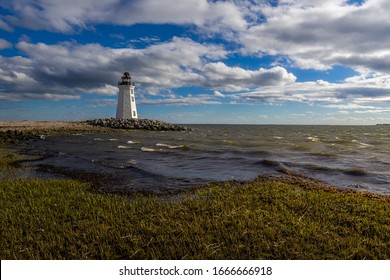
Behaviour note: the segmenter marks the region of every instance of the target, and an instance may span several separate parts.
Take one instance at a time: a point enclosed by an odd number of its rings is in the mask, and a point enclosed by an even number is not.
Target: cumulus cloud
[[[195,86],[204,87],[215,90],[236,91],[257,86],[282,85],[294,82],[295,76],[279,66],[270,69],[248,70],[237,67],[230,67],[221,62],[212,62],[226,58],[228,53],[223,47],[213,44],[201,44],[189,39],[175,37],[170,41],[158,44],[151,45],[143,49],[128,48],[114,49],[95,44],[80,45],[73,42],[67,42],[51,45],[40,43],[19,42],[16,47],[27,57],[0,57],[1,62],[4,66],[0,71],[3,86],[0,90],[0,95],[7,96],[11,99],[18,98],[44,98],[59,99],[62,93],[68,99],[70,95],[79,98],[80,94],[91,93],[109,96],[117,94],[116,83],[125,71],[135,73],[134,81],[144,89],[144,93],[155,92],[164,89],[178,88],[184,86]],[[177,101],[180,103],[187,102],[191,103],[191,97]],[[218,97],[223,97],[220,92]]]
[[[59,0],[24,0],[16,1],[0,0],[0,6],[4,12],[0,19],[0,29],[11,31],[16,25],[35,30],[47,30],[52,32],[73,33],[81,29],[93,28],[96,24],[132,25],[142,23],[190,25],[198,27],[202,32],[217,34],[229,43],[229,49],[215,43],[200,43],[188,38],[173,37],[170,41],[162,42],[157,37],[145,37],[137,39],[148,45],[143,50],[130,47],[113,49],[97,44],[83,45],[71,42],[53,44],[20,42],[15,46],[23,56],[0,57],[0,100],[42,99],[55,100],[80,98],[81,94],[93,93],[108,96],[116,95],[116,82],[124,71],[131,71],[134,79],[144,89],[144,96],[159,95],[160,90],[178,88],[184,86],[198,86],[213,90],[213,94],[194,96],[166,96],[165,101],[156,97],[151,101],[143,99],[144,104],[156,102],[175,104],[186,104],[214,102],[233,96],[239,102],[279,102],[288,101],[336,103],[352,101],[356,104],[380,103],[390,103],[390,59],[389,6],[386,0],[368,0],[359,5],[343,0],[280,0],[271,5],[265,0],[230,0],[224,1],[190,0],[182,1],[136,0],[132,1],[110,0],[63,1]],[[285,57],[298,68],[326,70],[338,64],[353,68],[359,74],[340,83],[333,83],[321,80],[309,82],[296,82],[296,77],[281,66],[251,70],[228,64],[225,60],[231,52],[262,56],[266,54]],[[0,49],[10,48],[13,44],[0,38]],[[112,34],[112,37],[123,38],[121,34]],[[221,91],[236,93],[224,95]],[[364,108],[368,110],[381,110],[377,108]]]
[[[190,0],[183,1],[137,0],[131,1],[109,0],[87,0],[83,1],[73,0],[66,1],[58,0],[22,0],[16,1],[0,0],[0,6],[4,8],[5,14],[0,20],[0,28],[11,30],[13,26],[22,26],[30,29],[69,33],[92,27],[97,24],[133,25],[141,23],[189,25],[198,27],[201,31],[220,34],[227,40],[242,45],[241,52],[261,55],[266,54],[288,56],[295,66],[302,68],[324,70],[336,65],[345,65],[359,71],[369,70],[381,72],[390,72],[390,67],[387,62],[390,58],[388,46],[390,42],[390,21],[388,16],[390,8],[386,0],[368,0],[359,5],[343,0],[281,0],[271,5],[265,0],[228,0],[224,1]]]
[[[214,96],[219,97],[225,97],[225,95],[221,93],[221,92],[216,90],[216,91],[213,92]]]
[[[255,71],[245,69],[238,67],[230,67],[221,62],[214,63],[209,63],[205,65],[204,70],[211,87],[222,89],[226,91],[237,91],[251,88],[257,86],[282,85],[295,82],[296,78],[292,73],[288,73],[287,70],[281,67],[277,66],[270,69],[265,69],[261,68]]]
[[[388,15],[390,11],[388,3],[382,0],[375,0],[367,1],[361,5],[348,5],[346,1],[280,1],[276,7],[266,6],[261,10],[266,20],[262,23],[251,26],[240,34],[239,39],[247,52],[276,55],[287,55],[300,68],[325,70],[335,65],[345,65],[358,70],[367,69],[382,72],[390,72],[390,67],[387,62],[390,58],[390,52],[388,48],[390,41],[390,36],[387,31],[390,27]]]
[[[0,18],[0,29],[11,30],[13,26],[22,26],[30,29],[69,33],[99,24],[118,24],[127,26],[141,23],[190,25],[197,26],[201,30],[222,35],[225,39],[242,45],[242,52],[255,54],[286,55],[300,68],[325,70],[335,65],[345,65],[358,70],[370,70],[382,72],[390,72],[390,67],[387,62],[390,58],[388,46],[390,42],[390,21],[388,16],[390,8],[386,0],[368,0],[357,6],[352,1],[338,0],[321,1],[317,0],[279,0],[276,5],[270,5],[268,1],[235,0],[223,1],[191,0],[182,1],[170,0],[137,0],[131,1],[109,0],[71,0],[67,1],[57,0],[22,0],[16,1],[0,0],[0,6],[10,13]]]
[[[243,29],[247,25],[243,15],[236,5],[232,3],[224,1],[188,0],[183,1],[169,0],[162,1],[156,0],[137,0],[131,1],[109,0],[102,0],[98,1],[92,0],[70,0],[66,1],[58,0],[37,0],[33,1],[25,0],[16,1],[1,0],[0,5],[14,13],[3,18],[10,24],[20,26],[36,30],[44,30],[69,33],[81,28],[81,29],[88,28],[88,25],[107,23],[126,25],[132,25],[138,23],[154,23],[191,24],[199,26],[220,26],[235,29]]]
[[[361,108],[368,109],[377,109],[377,107],[367,107],[367,105],[358,105],[364,103],[369,103],[374,104],[378,103],[390,102],[390,87],[387,85],[390,80],[390,76],[385,74],[381,75],[376,74],[373,78],[371,75],[361,75],[349,78],[341,83],[333,83],[320,80],[313,82],[298,82],[281,86],[271,86],[263,87],[257,90],[247,92],[235,95],[235,99],[245,102],[264,102],[268,103],[289,102],[305,102],[310,104],[319,103],[325,104],[330,103],[335,104],[323,105],[329,108],[348,109],[357,109]],[[348,104],[342,104],[346,102]]]

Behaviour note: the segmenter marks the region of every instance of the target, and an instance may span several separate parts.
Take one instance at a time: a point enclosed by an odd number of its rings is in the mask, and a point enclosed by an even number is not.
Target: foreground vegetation
[[[212,185],[168,201],[155,197],[138,196],[130,199],[122,196],[97,193],[92,189],[90,184],[67,180],[6,179],[0,182],[1,228],[0,259],[390,259],[390,203],[389,198],[353,192],[342,192],[329,188],[319,188],[304,180],[291,182],[261,178],[248,183],[229,182]]]
[[[171,199],[143,196],[129,197],[99,193],[90,184],[72,180],[57,180],[19,179],[18,174],[21,170],[14,165],[25,157],[0,144],[0,259],[7,259],[390,259],[390,197],[347,191],[339,191],[302,178],[279,179],[261,178],[247,183],[231,182],[214,184]],[[17,132],[4,132],[0,137],[0,143],[13,143],[24,140],[25,136]]]

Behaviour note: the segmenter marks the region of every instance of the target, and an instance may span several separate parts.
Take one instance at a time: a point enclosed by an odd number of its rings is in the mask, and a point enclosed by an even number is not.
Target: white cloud
[[[347,5],[345,1],[280,1],[277,7],[264,6],[261,10],[266,20],[262,23],[253,25],[239,34],[239,40],[243,43],[245,50],[254,53],[277,55],[287,55],[298,67],[324,70],[336,65],[345,65],[359,70],[368,69],[379,72],[390,71],[390,67],[387,62],[390,58],[390,52],[388,48],[390,41],[389,29],[390,25],[389,17],[390,7],[386,1],[380,0],[367,1],[362,5]]]
[[[368,70],[379,72],[390,72],[390,67],[387,62],[390,58],[390,51],[388,47],[390,43],[390,21],[388,16],[390,8],[386,0],[368,0],[361,5],[349,4],[349,1],[341,0],[322,1],[318,0],[285,0],[277,1],[277,5],[271,6],[268,1],[234,0],[225,1],[189,0],[182,1],[170,0],[138,0],[130,1],[108,0],[87,0],[83,1],[75,0],[64,1],[60,0],[22,0],[16,1],[0,0],[0,5],[10,12],[0,19],[0,28],[9,30],[14,26],[22,26],[30,29],[69,33],[99,24],[133,25],[139,23],[191,25],[200,28],[203,32],[217,33],[235,44],[243,44],[242,52],[254,54],[286,55],[298,67],[324,70],[336,65],[345,65],[359,71]]]
[[[221,92],[216,90],[216,91],[213,92],[214,96],[221,97],[225,97],[225,95],[221,93]]]
[[[115,107],[117,104],[117,99],[95,99],[89,104],[85,106],[88,108],[94,108],[111,107]]]
[[[323,107],[331,108],[335,108],[343,110],[347,110],[362,109],[374,109],[378,107],[371,106],[367,106],[351,103],[353,104],[337,104],[323,105]]]
[[[136,0],[132,1],[104,0],[97,1],[93,0],[70,0],[66,1],[58,0],[39,0],[33,1],[23,0],[15,1],[1,0],[0,5],[6,7],[17,15],[9,15],[4,18],[8,23],[4,22],[4,26],[10,24],[24,27],[35,30],[44,30],[68,33],[81,28],[88,28],[88,25],[107,23],[126,25],[132,25],[138,23],[156,23],[191,24],[199,26],[207,26],[215,28],[218,26],[234,29],[243,29],[247,25],[243,15],[238,7],[232,3],[223,1],[191,0],[175,1],[177,0]]]
[[[274,102],[295,101],[312,103],[319,102],[336,104],[346,102],[353,104],[390,103],[390,49],[390,21],[388,16],[390,7],[385,0],[369,0],[360,5],[352,5],[343,0],[282,0],[272,7],[265,1],[240,0],[220,1],[194,0],[179,1],[139,0],[130,1],[106,0],[97,1],[61,0],[12,1],[0,0],[0,6],[10,12],[0,17],[0,28],[9,31],[15,26],[22,26],[30,29],[69,33],[101,23],[128,25],[139,23],[168,23],[197,26],[203,32],[215,33],[234,43],[225,48],[221,45],[196,42],[190,39],[174,37],[168,42],[160,42],[158,37],[143,37],[136,39],[151,45],[141,49],[128,47],[114,49],[95,44],[82,45],[68,42],[53,44],[20,42],[16,47],[25,57],[0,58],[1,67],[0,72],[0,99],[5,100],[29,98],[41,99],[79,98],[80,94],[89,93],[111,96],[116,95],[116,82],[124,71],[130,71],[137,85],[144,89],[144,96],[161,95],[160,91],[192,85],[214,90],[209,96],[185,96],[167,97],[171,103],[215,102],[225,96],[226,100],[233,96],[235,102]],[[351,67],[360,74],[341,83],[334,83],[322,80],[307,82],[296,82],[296,77],[281,66],[251,70],[221,62],[229,56],[228,49],[237,47],[244,53],[262,55],[281,55],[298,67],[324,70],[336,65]],[[13,47],[8,41],[0,38],[0,49]],[[243,93],[224,96],[221,91]],[[124,39],[121,34],[111,34],[118,39]],[[366,107],[361,110],[381,110]],[[156,98],[153,102],[165,102]]]
[[[6,40],[5,40],[1,38],[0,39],[0,50],[10,48],[12,47],[12,44]]]
[[[354,113],[359,114],[381,114],[390,113],[390,109],[377,109],[373,110],[358,110],[354,111]]]
[[[202,94],[190,95],[184,96],[171,94],[170,96],[166,96],[159,98],[150,99],[144,98],[138,99],[138,104],[143,105],[171,105],[176,106],[187,105],[210,104],[221,104],[221,102],[217,100],[216,100],[215,96],[207,94]]]
[[[261,68],[255,71],[245,69],[238,67],[230,67],[221,62],[214,63],[207,63],[204,68],[205,74],[211,87],[225,90],[226,91],[238,91],[260,86],[268,86],[270,85],[279,86],[292,83],[297,79],[292,73],[288,73],[284,68],[277,66],[270,69],[265,69]]]
[[[92,93],[109,96],[117,94],[116,84],[123,72],[128,71],[134,74],[133,78],[137,85],[142,89],[144,94],[157,94],[164,89],[178,88],[184,86],[197,86],[217,90],[237,91],[246,88],[273,85],[282,85],[294,82],[295,76],[279,66],[270,69],[248,70],[237,67],[230,67],[221,62],[213,62],[227,57],[227,51],[220,46],[212,44],[200,44],[189,39],[174,37],[171,41],[152,45],[143,49],[126,48],[114,49],[95,44],[80,45],[72,42],[65,42],[53,45],[42,43],[35,44],[22,41],[18,43],[17,47],[26,57],[0,58],[2,65],[0,80],[6,82],[0,94],[9,98],[51,98],[55,95],[46,95],[42,93],[69,96],[78,96],[84,93]],[[177,103],[194,102],[191,98],[181,99]],[[215,97],[222,97],[220,92],[219,96],[214,93]]]
[[[390,80],[390,76],[383,74],[382,75],[376,74],[373,78],[364,74],[346,79],[343,83],[332,83],[321,80],[314,82],[300,82],[279,86],[268,86],[252,91],[235,95],[235,99],[247,102],[266,102],[270,103],[285,102],[306,102],[310,104],[315,103],[330,103],[324,107],[335,108],[342,110],[351,109],[379,109],[374,106],[358,105],[362,103],[373,103],[371,104],[390,102],[390,88],[387,84],[387,81]]]
[[[116,86],[108,85],[110,84],[105,84],[105,85],[98,88],[94,88],[82,90],[83,92],[87,93],[91,93],[108,96],[114,96],[118,94],[118,89]]]

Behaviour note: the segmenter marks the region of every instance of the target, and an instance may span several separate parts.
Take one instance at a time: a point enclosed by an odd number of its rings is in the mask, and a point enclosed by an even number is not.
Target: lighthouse
[[[119,92],[116,116],[117,119],[132,119],[130,118],[136,119],[138,118],[135,99],[135,91],[134,93],[135,84],[131,82],[131,77],[129,73],[125,72],[122,77],[118,82]]]

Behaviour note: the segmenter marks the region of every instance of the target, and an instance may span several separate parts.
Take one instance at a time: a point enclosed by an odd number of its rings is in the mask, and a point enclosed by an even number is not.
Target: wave
[[[338,156],[338,155],[334,153],[318,152],[313,152],[309,153],[310,155],[318,157],[327,158],[337,158]]]
[[[320,142],[320,138],[317,136],[309,136],[306,138],[308,141],[315,142]]]
[[[361,142],[358,142],[359,147],[361,148],[365,148],[372,147],[372,145]]]
[[[347,175],[354,176],[362,177],[365,176],[369,175],[368,172],[360,168],[353,168],[345,170],[342,172]]]
[[[185,145],[171,145],[163,143],[157,143],[156,146],[162,147],[166,147],[170,149],[189,149],[189,147]]]
[[[141,150],[145,152],[154,152],[157,151],[153,148],[145,147],[141,147]]]
[[[325,173],[333,172],[337,172],[337,169],[322,165],[312,164],[307,164],[303,165],[303,167],[309,170],[317,172],[327,172]]]
[[[280,162],[272,160],[267,159],[263,159],[265,160],[258,161],[257,164],[261,164],[268,167],[280,167],[283,165]]]

